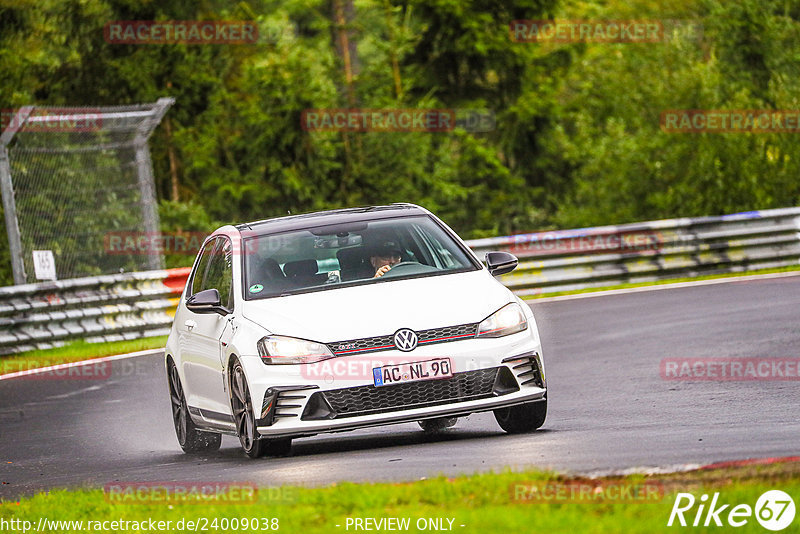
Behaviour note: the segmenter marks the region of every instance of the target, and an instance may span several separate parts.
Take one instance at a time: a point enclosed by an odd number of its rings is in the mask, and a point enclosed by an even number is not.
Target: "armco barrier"
[[[112,341],[168,334],[176,306],[188,276],[190,268],[182,268],[144,272],[120,274],[0,288],[0,355],[42,348],[48,348],[70,339],[85,339],[89,341]]]
[[[800,208],[785,208],[714,217],[672,219],[624,225],[524,234],[467,241],[482,260],[487,251],[508,251],[518,256],[520,263],[516,271],[501,277],[502,282],[520,296],[604,286],[627,282],[645,282],[692,276],[788,266],[800,263]],[[49,347],[69,339],[86,339],[90,341],[107,341],[166,334],[169,330],[177,301],[190,272],[187,268],[85,278],[0,288],[0,355]]]
[[[671,219],[623,225],[515,235],[468,241],[468,245],[482,258],[488,251],[509,251],[520,259],[518,269],[501,277],[502,282],[520,296],[534,295],[627,283],[649,282],[673,278],[781,267],[800,264],[800,208],[786,208],[712,217]]]

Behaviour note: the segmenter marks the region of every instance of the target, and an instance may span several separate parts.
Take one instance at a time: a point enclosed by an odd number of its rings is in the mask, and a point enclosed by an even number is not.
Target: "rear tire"
[[[170,357],[167,366],[170,397],[174,427],[179,444],[185,453],[196,453],[213,452],[219,449],[221,444],[221,434],[201,431],[197,429],[189,414],[184,392],[177,368]]]
[[[241,364],[237,359],[231,369],[231,405],[237,432],[243,450],[251,458],[257,458],[265,456],[284,456],[290,454],[292,438],[270,439],[261,438],[257,431],[255,418],[246,378]]]
[[[508,433],[523,433],[532,431],[541,427],[545,422],[547,411],[547,398],[543,400],[494,410],[495,417],[500,427]]]

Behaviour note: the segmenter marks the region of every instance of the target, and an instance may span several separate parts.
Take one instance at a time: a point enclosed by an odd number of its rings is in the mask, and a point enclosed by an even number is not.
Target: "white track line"
[[[684,464],[678,464],[663,466],[646,466],[617,469],[595,470],[586,472],[576,471],[568,471],[566,474],[582,476],[592,479],[612,477],[618,477],[634,475],[645,475],[647,476],[680,473],[694,471],[704,468],[704,464],[694,463],[688,463]]]
[[[677,464],[664,466],[636,467],[621,469],[595,470],[583,473],[579,472],[569,473],[593,478],[627,476],[637,474],[645,475],[670,474],[706,470],[721,469],[757,465],[769,465],[785,463],[795,463],[800,461],[800,456],[784,456],[782,457],[758,457],[739,460],[723,461],[702,464],[696,463]]]
[[[786,272],[782,273],[772,273],[756,275],[733,276],[723,278],[665,284],[609,290],[598,289],[597,291],[572,295],[523,299],[528,304],[598,297],[652,291],[719,284],[726,283],[751,281],[778,278],[782,278],[796,276],[800,276],[800,272]]]
[[[141,351],[92,359],[66,363],[46,367],[31,369],[0,375],[0,380],[4,380],[9,379],[27,376],[40,373],[82,366],[143,356],[157,355],[163,353],[163,349],[150,349]]]

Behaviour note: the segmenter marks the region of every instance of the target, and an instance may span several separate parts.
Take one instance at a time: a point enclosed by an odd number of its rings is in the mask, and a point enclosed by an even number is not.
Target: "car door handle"
[[[197,326],[197,323],[193,320],[186,320],[184,324],[188,330],[191,330]]]

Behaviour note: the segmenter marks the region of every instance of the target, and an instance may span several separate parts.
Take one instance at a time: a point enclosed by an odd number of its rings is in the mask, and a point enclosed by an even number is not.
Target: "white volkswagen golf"
[[[504,252],[488,252],[485,266],[447,225],[423,208],[408,203],[283,217],[218,229],[203,243],[178,306],[165,353],[173,418],[179,443],[186,453],[218,449],[222,434],[237,435],[245,452],[252,457],[287,454],[293,438],[417,420],[424,431],[440,430],[471,413],[492,410],[499,425],[507,432],[525,432],[539,428],[545,421],[547,406],[545,371],[537,328],[531,309],[493,277],[514,270],[518,259]]]

